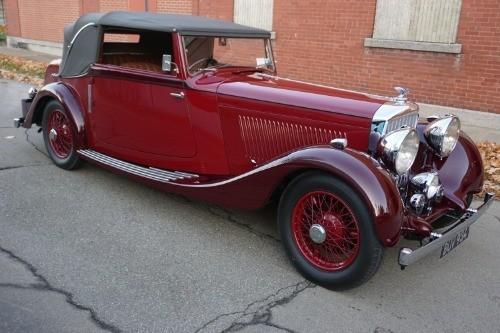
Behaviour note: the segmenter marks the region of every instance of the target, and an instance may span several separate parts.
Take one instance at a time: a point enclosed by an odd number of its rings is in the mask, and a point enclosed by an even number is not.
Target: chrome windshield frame
[[[271,73],[276,74],[276,65],[272,46],[272,42],[270,38],[260,37],[238,37],[219,35],[221,36],[207,36],[201,35],[197,36],[187,35],[181,35],[181,40],[183,51],[183,55],[185,59],[186,67],[186,73],[192,77],[203,71],[191,72],[189,69],[190,63],[189,65],[186,43],[186,37],[203,37],[214,38],[214,41],[219,38],[236,39],[243,39],[262,40],[264,44],[264,51],[266,58],[270,60],[270,64],[272,65],[272,69],[267,69],[265,70]],[[204,68],[209,71],[218,70],[216,66]],[[257,66],[254,66],[256,70],[261,68]],[[233,66],[238,66],[237,64]]]

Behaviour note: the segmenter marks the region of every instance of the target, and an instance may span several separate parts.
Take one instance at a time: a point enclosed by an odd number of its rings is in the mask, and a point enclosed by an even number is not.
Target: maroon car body
[[[474,144],[466,134],[461,132],[455,147],[448,156],[438,156],[425,130],[434,119],[416,121],[418,106],[407,101],[405,90],[396,98],[380,97],[277,77],[271,53],[266,60],[267,69],[236,66],[207,67],[194,72],[188,70],[191,64],[187,54],[186,38],[219,38],[219,46],[225,46],[226,38],[261,38],[271,45],[268,32],[230,23],[192,17],[190,24],[175,15],[112,12],[86,15],[67,29],[63,60],[53,62],[47,69],[44,87],[23,100],[23,116],[15,122],[29,129],[34,123],[45,127],[47,146],[56,160],[74,155],[75,160],[83,159],[161,189],[225,206],[256,210],[281,197],[296,180],[311,172],[321,173],[339,180],[357,194],[365,207],[378,241],[383,246],[395,246],[402,236],[419,240],[428,245],[416,250],[403,249],[400,264],[404,267],[416,260],[418,251],[429,249],[430,244],[450,247],[450,243],[439,242],[444,235],[458,232],[457,225],[473,222],[490,203],[490,196],[486,197],[484,207],[478,211],[469,210],[472,194],[482,191],[483,175],[481,158]],[[171,65],[175,65],[175,71],[161,71],[148,60],[126,66],[105,60],[113,57],[111,49],[121,47],[117,42],[106,46],[105,32],[135,34],[159,30],[169,38]],[[394,119],[399,121],[396,131],[403,127],[417,130],[419,141],[418,152],[410,169],[402,174],[393,171],[383,158],[380,146]],[[417,175],[431,172],[439,177],[440,199],[426,202],[424,211],[417,212],[410,201],[413,193],[411,181]],[[86,40],[93,40],[98,54],[79,72],[66,74],[67,69],[80,61],[76,48]],[[339,218],[324,214],[322,219],[330,219],[330,229],[315,223],[321,232],[343,233],[350,227],[340,226]],[[355,281],[329,282],[298,267],[307,277],[331,287],[357,285]],[[44,122],[44,113],[54,100],[62,111]],[[349,262],[334,269],[327,265],[324,271],[336,274],[348,268]],[[299,247],[308,260],[307,246]],[[451,215],[456,217],[445,223],[442,219]],[[313,238],[315,250],[321,244]],[[438,234],[442,226],[452,226]],[[386,129],[376,132],[380,123]],[[376,122],[382,113],[383,122]]]

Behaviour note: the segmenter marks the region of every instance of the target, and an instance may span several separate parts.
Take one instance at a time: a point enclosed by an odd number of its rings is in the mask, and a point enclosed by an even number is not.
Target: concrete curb
[[[44,53],[52,55],[56,57],[60,57],[62,53],[62,43],[51,42],[47,41],[35,40],[24,38],[11,36],[7,36],[7,46],[15,48],[23,48],[35,52]]]
[[[450,107],[420,103],[418,103],[420,107],[420,115],[424,117],[435,115],[441,115],[452,114],[458,116],[461,121],[462,128],[475,142],[484,141],[492,141],[500,144],[500,114],[489,113],[465,109]]]

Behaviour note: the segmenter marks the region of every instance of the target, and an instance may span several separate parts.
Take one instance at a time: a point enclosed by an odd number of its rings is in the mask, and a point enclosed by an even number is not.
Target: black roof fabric
[[[241,37],[270,38],[270,32],[260,29],[245,26],[226,21],[216,20],[197,16],[174,14],[164,14],[144,12],[131,12],[116,11],[105,13],[90,13],[82,16],[75,22],[67,26],[64,31],[63,57],[61,62],[59,75],[63,77],[79,76],[85,74],[92,63],[96,61],[98,55],[102,30],[107,27],[168,32],[177,32],[183,35],[189,35],[231,37]]]
[[[101,14],[92,13],[82,16],[77,22],[77,26],[83,26],[88,23],[92,22],[102,26],[117,27],[135,29],[140,29],[170,32],[178,32],[184,35],[194,35],[236,37],[270,37],[270,32],[265,30],[246,26],[227,21],[213,19],[197,16],[177,14],[166,14],[146,12],[136,12],[115,11]]]

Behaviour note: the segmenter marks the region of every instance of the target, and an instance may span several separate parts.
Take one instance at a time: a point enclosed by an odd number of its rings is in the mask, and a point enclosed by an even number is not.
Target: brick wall
[[[276,50],[280,74],[309,81],[385,94],[394,94],[392,87],[396,85],[408,86],[412,91],[412,97],[421,102],[453,106],[500,113],[500,0],[482,0],[470,1],[464,0],[459,27],[458,42],[463,44],[463,55],[458,55],[413,51],[364,48],[363,41],[365,37],[371,37],[373,29],[376,0],[364,1],[361,9],[359,2],[346,0],[316,1],[314,6],[307,2],[292,0],[275,0],[273,30],[277,31]]]
[[[18,1],[6,0],[4,2],[4,7],[5,21],[7,29],[9,35],[14,36],[21,36],[21,29],[19,20],[19,16]]]
[[[158,12],[172,13],[189,14],[193,13],[193,1],[191,0],[157,0],[157,8],[156,8]]]
[[[19,12],[19,19],[22,37],[31,39],[51,41],[56,42],[61,40],[62,36],[62,28],[67,24],[72,22],[80,16],[80,1],[54,0],[48,1],[30,0],[18,0]]]
[[[317,0],[313,2],[294,0],[274,0],[274,12],[273,29],[277,35],[274,45],[279,71],[281,75],[303,80],[370,92],[393,95],[392,87],[397,85],[408,86],[412,91],[412,96],[416,101],[500,113],[500,0],[464,0],[459,24],[458,41],[464,47],[461,55],[413,51],[364,48],[364,38],[372,36],[375,14],[376,0],[359,1],[341,0]],[[52,41],[61,41],[63,26],[77,18],[81,13],[92,10],[106,11],[113,10],[144,10],[181,13],[191,13],[226,20],[233,20],[233,0],[108,0],[5,0],[8,31],[9,35]]]
[[[100,0],[100,2],[99,11],[104,12],[116,10],[128,10],[129,8],[129,1],[127,0]]]
[[[213,18],[232,21],[233,19],[233,0],[219,0],[215,1],[209,0],[192,0],[198,2],[198,9],[199,15],[205,16]]]

